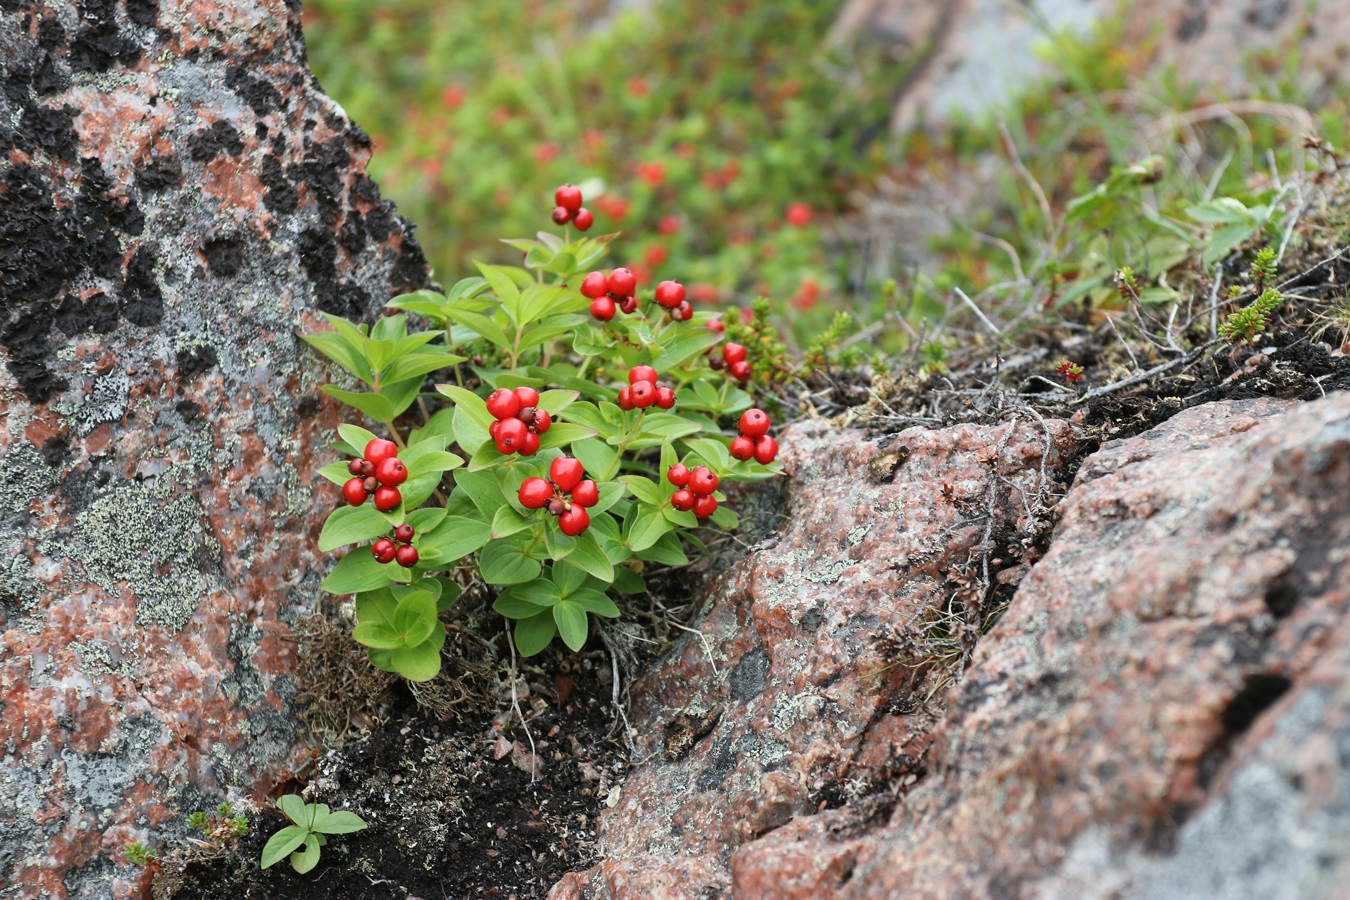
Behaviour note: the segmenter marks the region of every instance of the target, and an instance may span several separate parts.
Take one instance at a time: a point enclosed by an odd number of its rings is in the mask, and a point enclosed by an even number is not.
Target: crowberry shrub
[[[444,295],[425,290],[398,297],[388,304],[395,310],[368,327],[328,315],[333,331],[306,335],[309,343],[369,388],[359,392],[329,385],[323,389],[381,425],[387,438],[350,423],[340,426],[337,449],[351,457],[322,469],[346,501],[326,521],[318,546],[325,551],[356,543],[369,549],[346,554],[323,583],[326,591],[356,595],[355,639],[365,645],[372,664],[416,681],[437,673],[446,632],[439,620],[471,578],[494,592],[493,608],[513,623],[515,646],[524,655],[536,654],[557,637],[575,651],[587,641],[590,616],[620,616],[617,596],[645,591],[643,570],[688,562],[687,548],[704,546],[684,536],[700,525],[734,529],[738,517],[724,505],[723,481],[761,480],[777,473],[772,423],[743,388],[751,370],[746,346],[723,342],[719,316],[693,310],[679,281],[665,278],[644,298],[632,269],[595,269],[612,235],[567,241],[541,231],[539,238],[507,242],[524,253],[523,268],[479,265],[480,275],[458,281]],[[553,220],[585,230],[591,221],[579,187],[563,184],[554,194]],[[409,334],[405,311],[433,323],[432,330]]]

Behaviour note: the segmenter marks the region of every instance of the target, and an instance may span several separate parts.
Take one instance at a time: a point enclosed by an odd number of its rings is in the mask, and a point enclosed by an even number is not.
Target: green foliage
[[[159,857],[159,853],[142,842],[136,841],[127,844],[124,849],[124,855],[129,862],[135,865],[143,867],[150,865],[152,861]]]
[[[188,817],[189,826],[209,838],[217,840],[239,838],[248,832],[249,820],[246,816],[234,812],[232,804],[227,801],[220,804],[213,815],[200,811],[193,812]]]
[[[1219,329],[1221,335],[1231,341],[1251,341],[1264,330],[1268,322],[1268,317],[1283,300],[1281,293],[1273,288],[1267,288],[1250,304],[1230,314],[1227,320]]]
[[[326,804],[307,804],[297,795],[285,795],[278,799],[277,806],[293,824],[282,828],[267,841],[261,854],[261,867],[265,870],[288,856],[296,873],[304,874],[313,869],[320,859],[322,847],[326,845],[328,835],[346,834],[365,829],[368,825],[356,814],[346,811],[333,812]]]

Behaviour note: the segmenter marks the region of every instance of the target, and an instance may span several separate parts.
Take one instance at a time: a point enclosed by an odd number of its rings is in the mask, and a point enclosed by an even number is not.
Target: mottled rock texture
[[[717,598],[702,628],[713,648],[703,664],[696,644],[639,684],[639,731],[654,731],[675,707],[725,706],[722,721],[682,764],[657,757],[636,769],[604,824],[608,861],[555,887],[555,898],[1229,897],[1340,898],[1350,873],[1350,488],[1350,393],[1311,403],[1262,399],[1217,403],[1188,410],[1141,436],[1108,444],[1082,463],[1047,552],[1022,579],[1009,609],[982,641],[935,728],[922,721],[923,697],[908,698],[897,670],[864,682],[847,661],[878,652],[868,639],[942,571],[926,571],[904,541],[944,512],[936,497],[910,507],[887,529],[896,560],[910,560],[891,588],[856,606],[880,619],[845,642],[836,628],[803,642],[788,628],[809,582],[790,588],[791,563],[769,563],[780,548],[757,551]],[[738,705],[733,686],[752,646],[771,660],[763,694]],[[820,783],[847,779],[851,768],[865,783],[857,798],[814,813]],[[901,760],[932,743],[918,782],[907,790]],[[882,690],[889,705],[866,726],[840,712],[861,709]],[[843,580],[822,611],[856,608],[850,597],[867,589]],[[762,711],[769,702],[812,715],[779,721]],[[950,430],[929,437],[937,448],[955,444]],[[793,547],[795,522],[779,544]],[[763,627],[777,609],[783,626]],[[830,571],[826,553],[812,571]]]
[[[306,67],[297,2],[184,0],[0,1],[0,628],[0,897],[130,897],[139,874],[121,857],[124,845],[176,826],[194,809],[213,808],[224,793],[266,788],[304,753],[291,713],[293,649],[283,624],[314,608],[324,567],[313,540],[332,501],[331,490],[316,479],[338,412],[314,390],[328,375],[295,335],[319,322],[316,309],[369,318],[391,294],[425,285],[429,270],[408,229],[364,172],[371,143],[321,91]]]

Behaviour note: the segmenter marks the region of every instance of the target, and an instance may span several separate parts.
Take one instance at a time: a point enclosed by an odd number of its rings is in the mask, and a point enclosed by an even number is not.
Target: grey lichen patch
[[[844,571],[850,566],[856,564],[855,560],[845,558],[834,562],[827,566],[807,574],[806,579],[817,584],[833,584],[839,581]]]
[[[131,481],[96,499],[76,523],[76,533],[69,549],[70,557],[81,564],[90,580],[109,593],[117,593],[124,582],[137,599],[137,621],[144,625],[156,625],[177,633],[189,622],[210,585],[201,567],[203,559],[218,557],[219,547],[201,525],[203,512],[196,500],[185,496],[165,501],[144,484]]]
[[[93,677],[98,677],[116,672],[117,668],[114,664],[108,643],[98,640],[72,642],[70,646],[80,661],[81,666],[87,674]]]
[[[130,378],[121,372],[102,376],[95,381],[89,393],[74,414],[77,429],[81,435],[87,435],[104,422],[119,422],[125,414],[130,390]]]
[[[26,519],[31,503],[49,491],[55,483],[55,475],[34,445],[26,440],[16,440],[0,460],[0,528],[6,519]]]
[[[872,524],[856,526],[848,531],[846,535],[848,546],[855,547],[863,541],[871,530]]]

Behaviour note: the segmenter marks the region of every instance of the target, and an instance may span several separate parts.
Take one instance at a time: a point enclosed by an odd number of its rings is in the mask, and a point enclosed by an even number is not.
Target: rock
[[[1148,433],[1108,444],[1081,465],[1048,551],[1023,578],[1007,611],[986,636],[935,724],[911,677],[862,678],[850,659],[877,659],[871,636],[896,619],[913,622],[933,594],[917,587],[974,546],[958,527],[931,563],[907,547],[944,517],[940,501],[915,492],[953,475],[925,460],[952,449],[951,466],[966,452],[951,430],[900,436],[914,450],[890,487],[906,498],[904,522],[875,521],[896,557],[913,556],[878,624],[846,644],[828,631],[810,645],[789,627],[802,602],[822,602],[822,627],[842,610],[880,609],[865,583],[843,577],[828,599],[773,559],[834,532],[822,517],[864,511],[869,491],[857,491],[851,504],[818,482],[794,483],[794,509],[780,546],[753,554],[719,592],[702,626],[711,657],[692,644],[634,687],[639,729],[650,734],[675,706],[734,708],[684,762],[658,757],[635,769],[621,789],[625,801],[602,821],[607,861],[556,886],[553,897],[635,898],[691,861],[693,876],[651,895],[674,898],[1039,896],[1052,897],[1340,897],[1350,864],[1350,534],[1350,393],[1309,404],[1263,399],[1223,402],[1186,410]],[[732,685],[752,647],[772,661],[763,694],[737,708]],[[836,461],[862,446],[852,438],[814,443],[792,440],[841,486],[849,483]],[[782,721],[764,713],[823,696],[816,719]],[[1037,468],[1030,434],[1004,451],[1020,447],[1024,479]],[[862,785],[832,802],[819,785]],[[917,643],[901,635],[896,663]]]
[[[319,580],[331,562],[314,541],[335,494],[314,472],[327,458],[338,409],[315,390],[330,374],[295,336],[318,325],[320,309],[368,319],[395,293],[424,286],[429,270],[410,230],[364,172],[371,142],[317,86],[305,63],[298,2],[239,0],[231,3],[88,0],[79,4],[14,0],[0,6],[0,376],[0,881],[27,896],[122,898],[135,894],[142,872],[124,861],[124,846],[182,826],[188,812],[214,808],[224,795],[266,790],[307,754],[292,713],[294,656],[286,625],[316,607]]]
[[[554,889],[553,897],[673,898],[722,896],[733,881],[727,858],[748,889],[773,891],[790,882],[810,897],[851,867],[851,849],[830,847],[825,860],[776,853],[761,867],[741,853],[793,822],[827,820],[842,805],[867,798],[923,772],[934,719],[916,693],[935,678],[934,647],[959,659],[968,636],[958,628],[936,637],[932,610],[949,608],[976,617],[982,604],[1010,597],[1020,558],[1034,558],[1046,524],[1046,510],[1062,487],[1053,480],[1075,449],[1067,424],[1021,413],[998,425],[908,430],[878,442],[816,424],[792,426],[783,437],[781,458],[791,477],[784,528],[775,545],[755,550],[720,581],[692,637],[634,685],[631,716],[637,732],[637,765],[624,784],[618,805],[602,817],[601,835],[609,860],[589,873],[572,876]],[[983,574],[986,544],[992,572]]]

